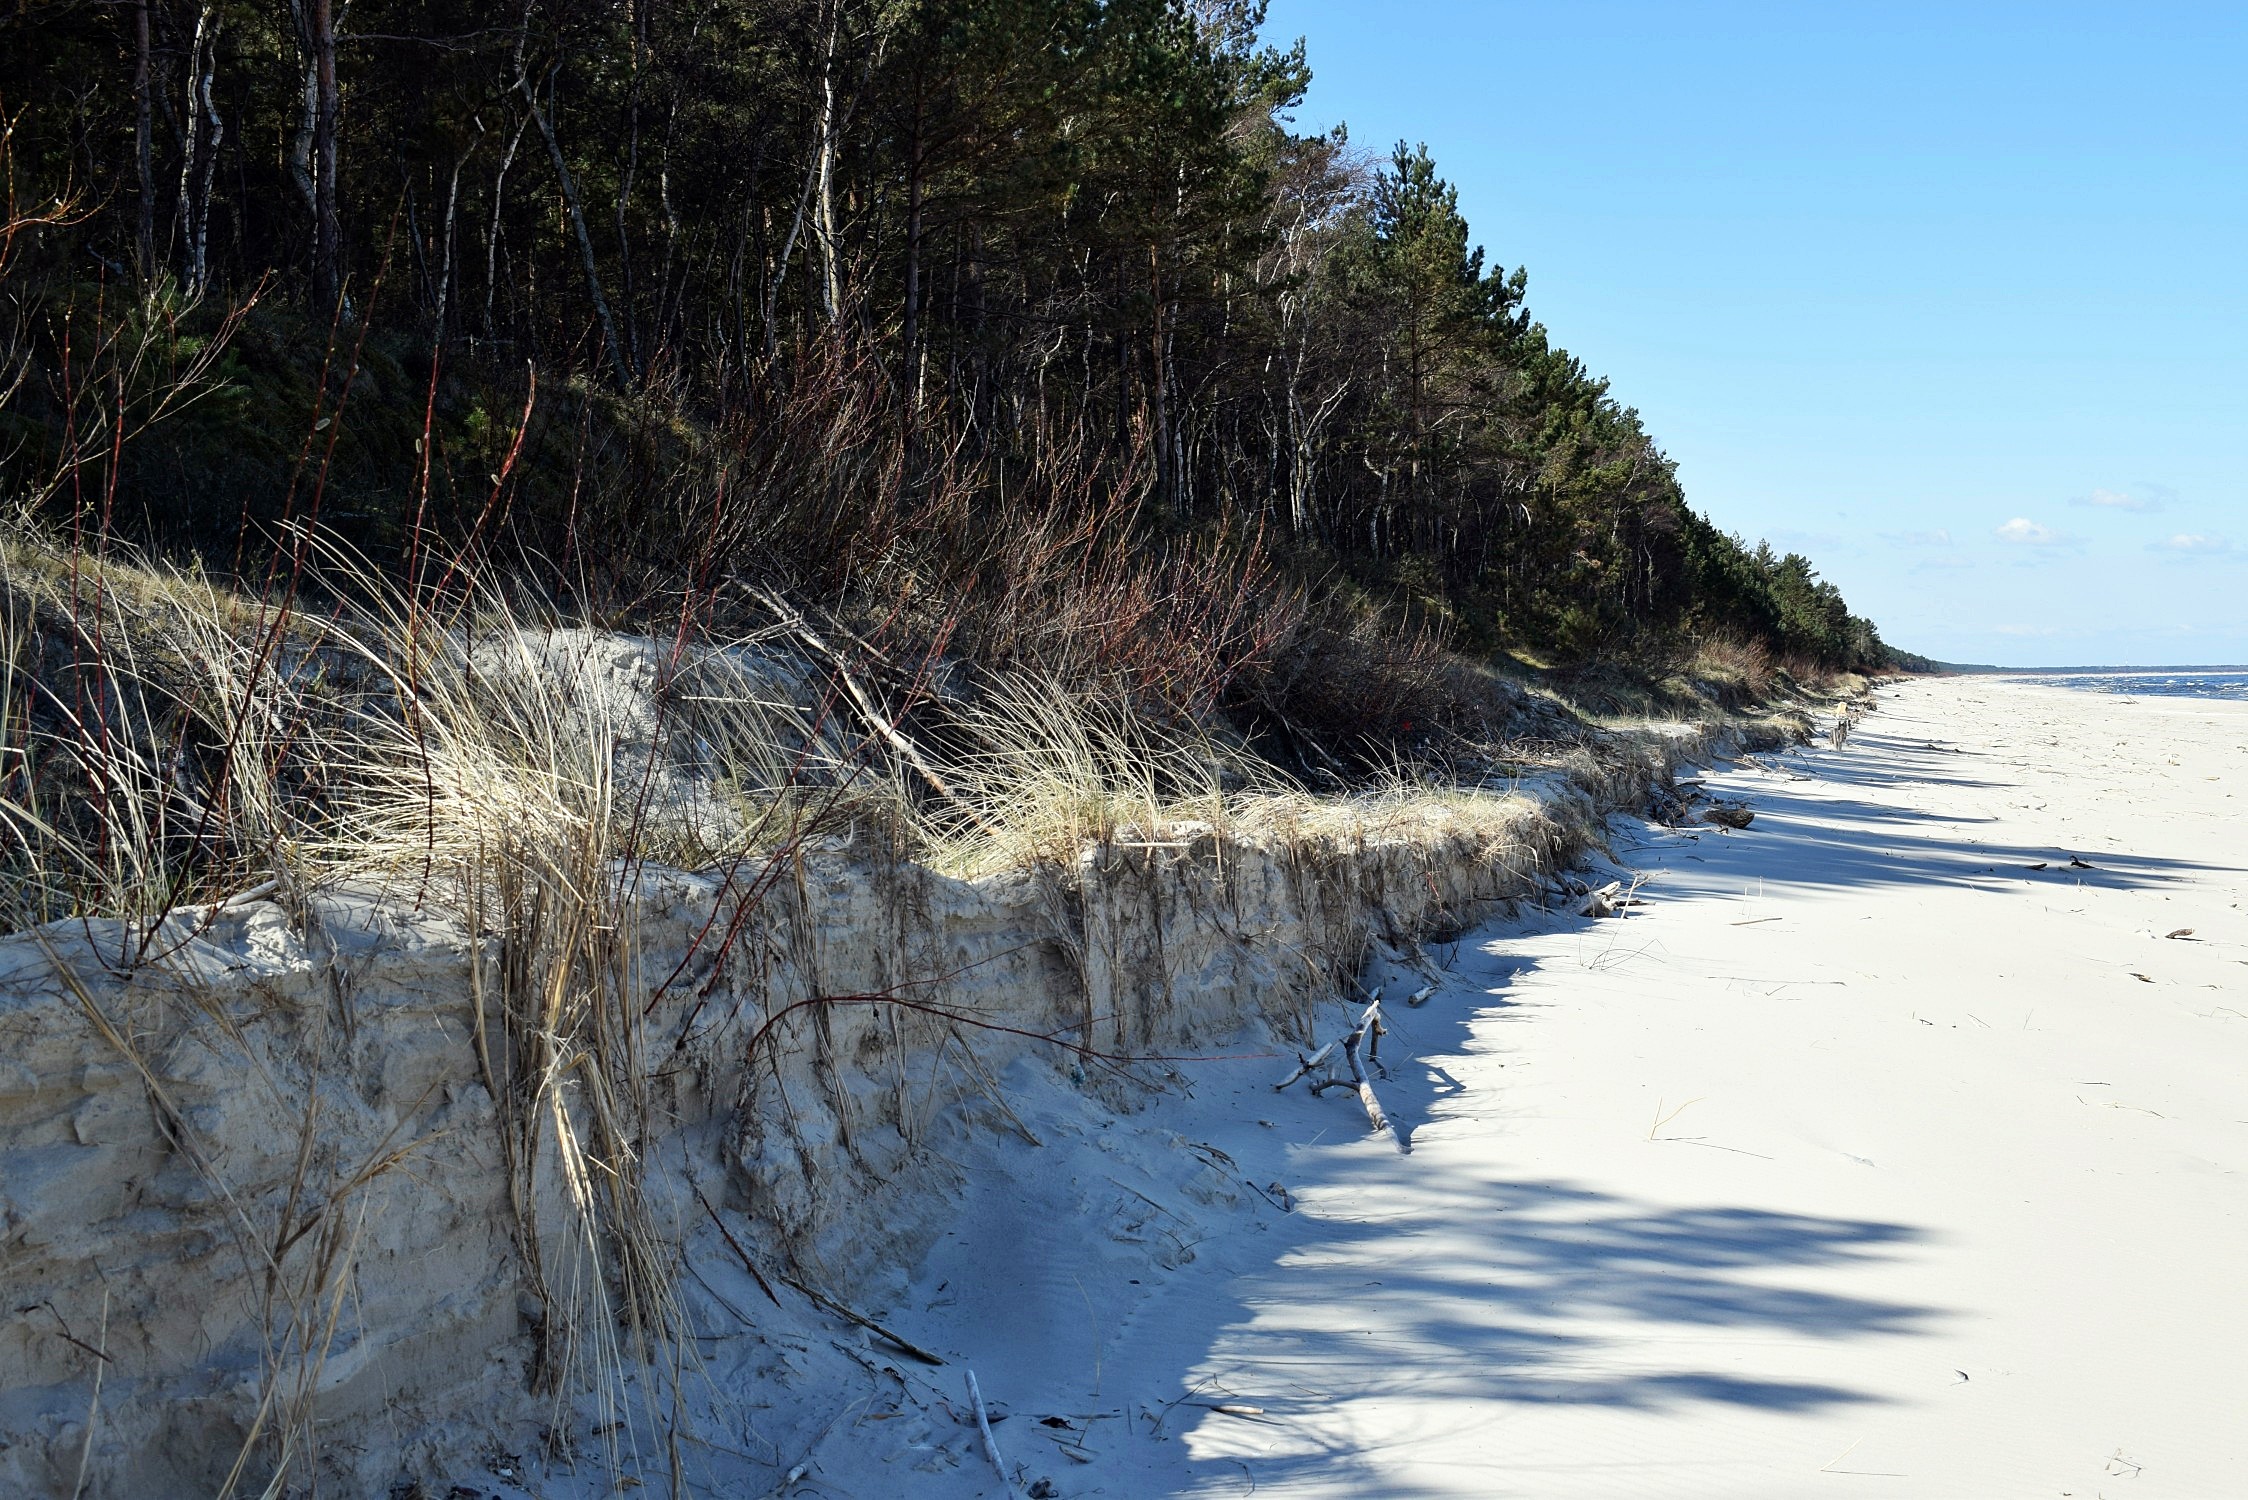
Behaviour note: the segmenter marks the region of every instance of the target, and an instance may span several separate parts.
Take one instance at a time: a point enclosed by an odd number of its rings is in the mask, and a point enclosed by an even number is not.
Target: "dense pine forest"
[[[1465,657],[1563,667],[1674,662],[1699,644],[1814,669],[1882,665],[1886,648],[1803,557],[1742,543],[1696,513],[1642,420],[1532,316],[1526,272],[1485,257],[1428,148],[1298,132],[1290,121],[1311,80],[1303,45],[1272,47],[1249,0],[21,0],[0,30],[8,225],[0,256],[0,483],[23,520],[91,546],[124,539],[254,581],[313,527],[422,587],[441,588],[465,560],[537,573],[546,591],[615,621],[755,583],[945,650],[1109,675],[1176,708],[1256,697],[1350,730],[1412,712],[1391,685]]]

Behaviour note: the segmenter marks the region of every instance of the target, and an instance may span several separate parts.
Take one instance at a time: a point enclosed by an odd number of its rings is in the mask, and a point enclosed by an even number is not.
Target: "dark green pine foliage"
[[[96,504],[116,525],[230,557],[246,535],[310,509],[380,555],[404,551],[417,522],[459,538],[487,520],[586,567],[585,529],[600,528],[599,557],[722,568],[742,548],[840,576],[933,526],[955,547],[1036,499],[1095,507],[1155,556],[1193,545],[1250,548],[1316,586],[1443,629],[1459,644],[1581,659],[1717,632],[1836,666],[1877,661],[1881,643],[1803,559],[1745,546],[1696,515],[1641,420],[1529,315],[1525,272],[1490,264],[1425,145],[1369,159],[1343,134],[1301,135],[1289,118],[1310,83],[1303,46],[1267,46],[1256,0],[51,0],[0,16],[0,87],[17,221],[5,259],[0,484],[59,518]],[[134,436],[111,472],[87,391],[147,405],[223,331],[226,355],[201,373],[202,398]],[[329,408],[357,370],[317,487],[300,483],[316,386]],[[531,426],[507,467],[534,372]]]

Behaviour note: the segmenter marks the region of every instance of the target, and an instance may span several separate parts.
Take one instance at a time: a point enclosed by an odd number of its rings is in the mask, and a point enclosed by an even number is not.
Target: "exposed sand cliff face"
[[[1291,1033],[1380,940],[1401,945],[1527,892],[1596,837],[1601,810],[1638,803],[1678,763],[1712,753],[1716,730],[1622,738],[1605,765],[1451,811],[1439,802],[1340,812],[1246,836],[1178,828],[1089,850],[1074,864],[962,880],[841,840],[752,873],[603,869],[608,920],[557,936],[537,890],[490,899],[471,932],[449,892],[359,889],[266,895],[178,913],[144,945],[113,922],[58,923],[0,944],[0,1492],[162,1495],[262,1490],[282,1448],[314,1446],[343,1493],[379,1493],[460,1451],[531,1452],[582,1431],[582,1452],[639,1418],[613,1409],[623,1368],[661,1369],[677,1327],[668,1292],[712,1215],[762,1265],[873,1306],[918,1262],[955,1208],[957,1181],[930,1146],[968,1119],[1006,1126],[992,1071],[1031,1050],[1068,1081],[1128,1109],[1142,1088],[1113,1062],[1221,1040],[1252,1020]]]

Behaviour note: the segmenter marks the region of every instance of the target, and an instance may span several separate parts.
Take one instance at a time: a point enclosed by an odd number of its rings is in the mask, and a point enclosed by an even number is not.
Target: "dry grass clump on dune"
[[[12,928],[59,916],[100,915],[141,921],[186,901],[269,876],[270,856],[294,845],[293,803],[277,765],[282,734],[307,686],[297,675],[254,660],[277,649],[239,600],[191,574],[74,560],[16,539],[0,552],[0,819],[6,823],[4,918]]]
[[[1810,657],[1777,653],[1765,643],[1737,635],[1719,634],[1698,638],[1682,675],[1712,691],[1726,707],[1739,709],[1807,693],[1823,698],[1856,696],[1864,691],[1868,681],[1861,673],[1824,666]]]
[[[1392,849],[1411,850],[1418,856],[1457,850],[1469,865],[1527,877],[1545,865],[1556,837],[1580,846],[1593,841],[1593,830],[1574,808],[1542,803],[1507,787],[1433,786],[1405,771],[1384,776],[1366,788],[1340,799],[1286,796],[1261,799],[1244,810],[1238,826],[1245,839],[1298,851],[1318,850],[1328,856]]]
[[[1686,670],[1693,679],[1710,684],[1727,700],[1737,702],[1757,701],[1767,696],[1774,685],[1778,667],[1769,648],[1760,642],[1732,635],[1715,635],[1701,639]]]
[[[1073,859],[1090,845],[1175,849],[1209,837],[1274,846],[1496,837],[1513,828],[1533,805],[1503,780],[1497,788],[1430,779],[1427,769],[1400,762],[1364,775],[1347,794],[1315,794],[1274,768],[1206,735],[1141,720],[1118,698],[1074,693],[1050,680],[1028,678],[1003,681],[957,715],[975,748],[946,770],[955,799],[935,805],[916,820],[922,856],[934,866],[961,875]]]
[[[632,734],[663,733],[624,698],[565,681],[533,643],[552,642],[488,595],[440,612],[415,608],[340,557],[322,563],[354,602],[315,613],[245,599],[180,570],[62,556],[21,540],[0,556],[0,647],[7,667],[0,705],[0,901],[7,930],[78,917],[94,963],[113,972],[178,969],[227,894],[261,888],[310,921],[307,892],[338,881],[381,882],[403,907],[432,905],[478,937],[466,946],[478,1017],[473,1037],[506,1165],[526,1288],[542,1308],[539,1380],[560,1407],[587,1391],[614,1408],[628,1367],[664,1372],[681,1327],[670,1287],[677,1246],[655,1227],[641,1193],[640,1143],[653,1112],[626,860],[696,855],[714,827],[736,843],[761,831],[714,796],[692,806],[652,774],[630,781]],[[269,1468],[276,1487],[314,1462],[316,1393],[351,1275],[357,1234],[342,1207],[399,1162],[395,1154],[340,1181],[290,1189],[279,1227],[244,1240],[247,1273],[264,1281],[269,1367],[238,1465]],[[319,1153],[323,1041],[311,1031],[284,1075],[246,1064],[243,1085],[301,1121],[300,1178]],[[730,706],[695,719],[709,754],[745,783],[768,773],[781,736],[761,731],[772,708]],[[164,1114],[158,1071],[97,999],[95,974],[77,972],[42,935],[51,963],[103,1036],[141,1073]],[[298,1199],[324,1205],[311,1261],[289,1252]],[[216,1157],[174,1128],[217,1200],[237,1201]],[[766,821],[786,828],[797,815],[786,797],[765,798]],[[816,734],[792,747],[801,761],[821,754]],[[629,1434],[633,1423],[604,1420],[598,1431]]]
[[[897,788],[867,768],[807,677],[745,643],[611,639],[531,615],[500,591],[479,589],[439,609],[408,599],[347,558],[328,553],[315,566],[337,602],[320,610],[244,598],[192,573],[143,563],[69,558],[19,538],[0,555],[0,820],[5,820],[9,926],[75,915],[138,921],[274,879],[297,885],[359,874],[423,882],[489,866],[497,850],[570,847],[597,861],[626,857],[694,866],[800,835],[812,820],[894,800]]]

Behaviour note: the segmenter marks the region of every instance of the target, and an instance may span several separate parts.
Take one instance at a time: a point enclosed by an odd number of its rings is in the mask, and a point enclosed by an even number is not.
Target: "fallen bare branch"
[[[996,1445],[987,1412],[974,1372],[970,1369],[966,1374],[966,1383],[985,1453],[1001,1480],[1009,1497],[1013,1500],[1017,1493]]]

